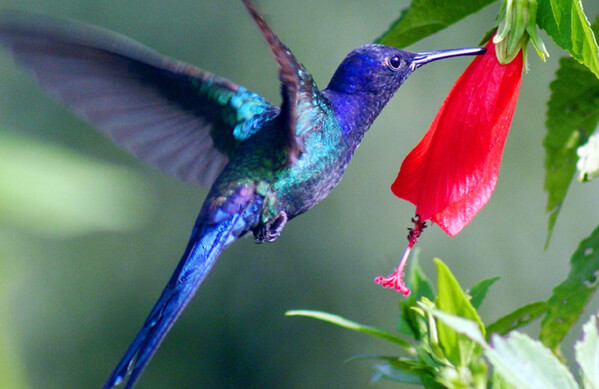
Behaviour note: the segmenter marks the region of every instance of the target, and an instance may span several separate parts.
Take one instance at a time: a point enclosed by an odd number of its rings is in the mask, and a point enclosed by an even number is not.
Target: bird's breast
[[[325,198],[340,181],[346,168],[348,159],[347,155],[348,151],[340,128],[334,123],[325,122],[319,129],[313,131],[304,141],[305,151],[295,164],[287,169],[279,180],[275,181],[272,188],[278,200],[285,205],[285,210],[290,218],[303,213]]]

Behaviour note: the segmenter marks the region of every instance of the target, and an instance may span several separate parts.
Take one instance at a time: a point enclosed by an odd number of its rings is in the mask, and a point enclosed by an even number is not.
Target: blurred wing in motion
[[[33,73],[43,90],[57,97],[81,117],[108,135],[119,145],[129,150],[141,160],[183,180],[209,186],[226,164],[229,157],[243,141],[260,129],[263,124],[276,116],[280,110],[258,95],[234,83],[185,63],[171,59],[126,37],[95,27],[34,15],[4,11],[0,16],[0,46],[7,48],[16,62]]]

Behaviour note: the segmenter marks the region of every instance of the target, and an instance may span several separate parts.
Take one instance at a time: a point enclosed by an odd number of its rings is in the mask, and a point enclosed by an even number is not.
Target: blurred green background
[[[207,190],[160,174],[157,170],[144,166],[39,91],[34,82],[0,54],[0,388],[97,388],[102,384],[138,330],[180,257]],[[390,330],[395,327],[399,295],[374,284],[373,278],[391,272],[403,250],[413,206],[392,196],[389,188],[404,157],[423,135],[449,89],[470,60],[454,59],[426,66],[409,79],[374,124],[337,190],[319,206],[290,224],[276,244],[257,245],[244,238],[227,251],[153,359],[138,388],[363,388],[373,372],[370,361],[343,362],[357,352],[391,354],[397,351],[380,341],[307,319],[284,317],[285,310],[301,308],[325,310]],[[544,112],[558,58],[565,54],[546,38],[551,57],[545,65],[531,52],[529,73],[524,76],[520,100],[506,146],[497,190],[487,207],[455,238],[446,237],[437,226],[427,230],[420,242],[422,267],[432,276],[434,255],[446,261],[466,289],[482,278],[501,276],[481,310],[487,323],[523,304],[547,298],[553,286],[566,277],[569,257],[580,242],[599,222],[598,182],[572,186],[549,247],[545,252],[546,225],[543,160]],[[20,9],[80,20],[120,32],[163,52],[233,80],[279,104],[280,99],[275,63],[239,0],[168,1],[0,0],[0,8]],[[381,35],[409,2],[393,0],[359,1],[263,0],[256,2],[274,29],[323,88],[346,52]],[[476,45],[493,24],[500,4],[495,4],[439,34],[418,43],[408,49],[425,50]],[[592,19],[599,11],[598,3],[586,1],[586,12]],[[580,330],[576,327],[566,343],[566,356]],[[589,302],[589,312],[597,310],[598,297]],[[399,386],[383,382],[379,389]],[[537,334],[534,324],[528,332]]]

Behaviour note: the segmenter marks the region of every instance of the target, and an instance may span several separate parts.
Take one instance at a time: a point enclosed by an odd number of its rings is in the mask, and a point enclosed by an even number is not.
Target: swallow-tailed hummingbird
[[[238,238],[251,231],[258,242],[271,242],[278,238],[287,222],[322,201],[341,180],[348,163],[367,130],[389,100],[410,74],[422,65],[439,59],[484,53],[481,47],[414,53],[376,44],[368,44],[351,51],[339,66],[325,89],[319,90],[310,74],[271,30],[249,0],[243,0],[244,4],[267,42],[278,64],[282,102],[279,108],[244,87],[183,62],[174,60],[120,35],[97,28],[43,17],[10,12],[0,13],[0,41],[17,63],[32,72],[43,90],[59,99],[77,114],[142,160],[182,179],[211,187],[194,225],[189,242],[175,271],[139,332],[103,387],[112,388],[127,379],[126,388],[132,388],[167,333],[206,277],[221,252]]]

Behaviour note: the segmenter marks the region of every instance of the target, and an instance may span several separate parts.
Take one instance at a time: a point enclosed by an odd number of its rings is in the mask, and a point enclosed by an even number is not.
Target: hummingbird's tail
[[[103,389],[110,389],[126,380],[129,375],[125,389],[131,389],[140,377],[144,369],[166,335],[210,271],[223,249],[248,230],[258,217],[262,199],[255,197],[250,198],[244,197],[243,188],[216,206],[206,203],[196,223],[186,250],[175,271],[139,332],[103,387]]]

